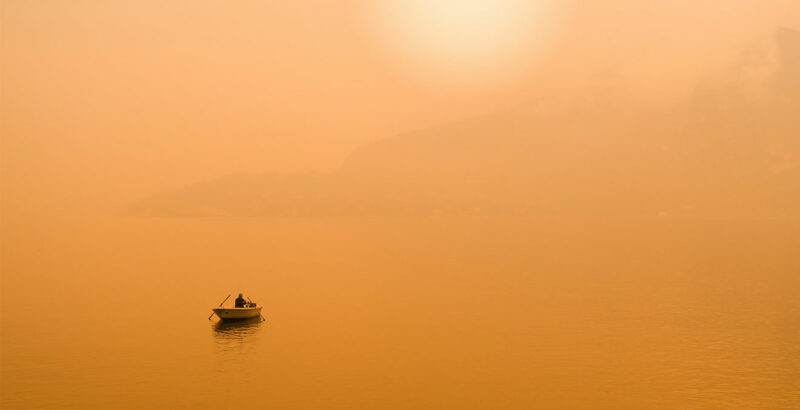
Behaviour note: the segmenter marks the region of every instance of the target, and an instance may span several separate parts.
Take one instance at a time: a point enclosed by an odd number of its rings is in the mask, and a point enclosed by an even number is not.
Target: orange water
[[[283,409],[652,408],[800,408],[800,225],[797,221],[667,220],[545,220],[480,217],[395,219],[111,218],[14,221],[4,233],[2,261],[2,408],[279,408]],[[206,320],[212,308],[230,293],[241,291],[263,305],[267,322],[229,326]]]

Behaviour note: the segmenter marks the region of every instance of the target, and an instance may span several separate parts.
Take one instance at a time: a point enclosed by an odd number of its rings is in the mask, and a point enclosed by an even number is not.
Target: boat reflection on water
[[[227,321],[219,320],[214,323],[214,330],[219,333],[234,334],[238,334],[249,333],[258,328],[262,321],[261,317],[255,317],[255,318],[233,321]]]
[[[216,344],[224,350],[227,350],[249,344],[257,339],[257,334],[261,328],[262,320],[259,316],[255,318],[236,321],[217,321],[212,326],[214,336]]]

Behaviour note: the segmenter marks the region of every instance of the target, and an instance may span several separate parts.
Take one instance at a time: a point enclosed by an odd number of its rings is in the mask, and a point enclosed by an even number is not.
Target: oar
[[[225,302],[231,295],[230,293],[219,305],[219,307],[222,307]],[[210,320],[212,316],[213,318],[214,313],[212,310],[212,314],[209,316],[208,320]]]
[[[262,319],[262,321],[266,321],[266,320],[263,315],[259,312],[260,316]],[[255,305],[249,297],[247,297],[247,298],[250,303]]]

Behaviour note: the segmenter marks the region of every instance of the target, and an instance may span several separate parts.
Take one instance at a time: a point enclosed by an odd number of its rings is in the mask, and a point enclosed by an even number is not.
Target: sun
[[[375,37],[381,50],[401,66],[423,75],[456,81],[475,81],[509,74],[530,56],[543,34],[544,16],[547,6],[546,1],[500,0],[388,0],[376,3],[372,15]]]

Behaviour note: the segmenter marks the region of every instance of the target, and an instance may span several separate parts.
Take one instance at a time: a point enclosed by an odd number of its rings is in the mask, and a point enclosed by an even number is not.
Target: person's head
[[[241,298],[243,297],[243,293],[239,293],[238,297]]]

